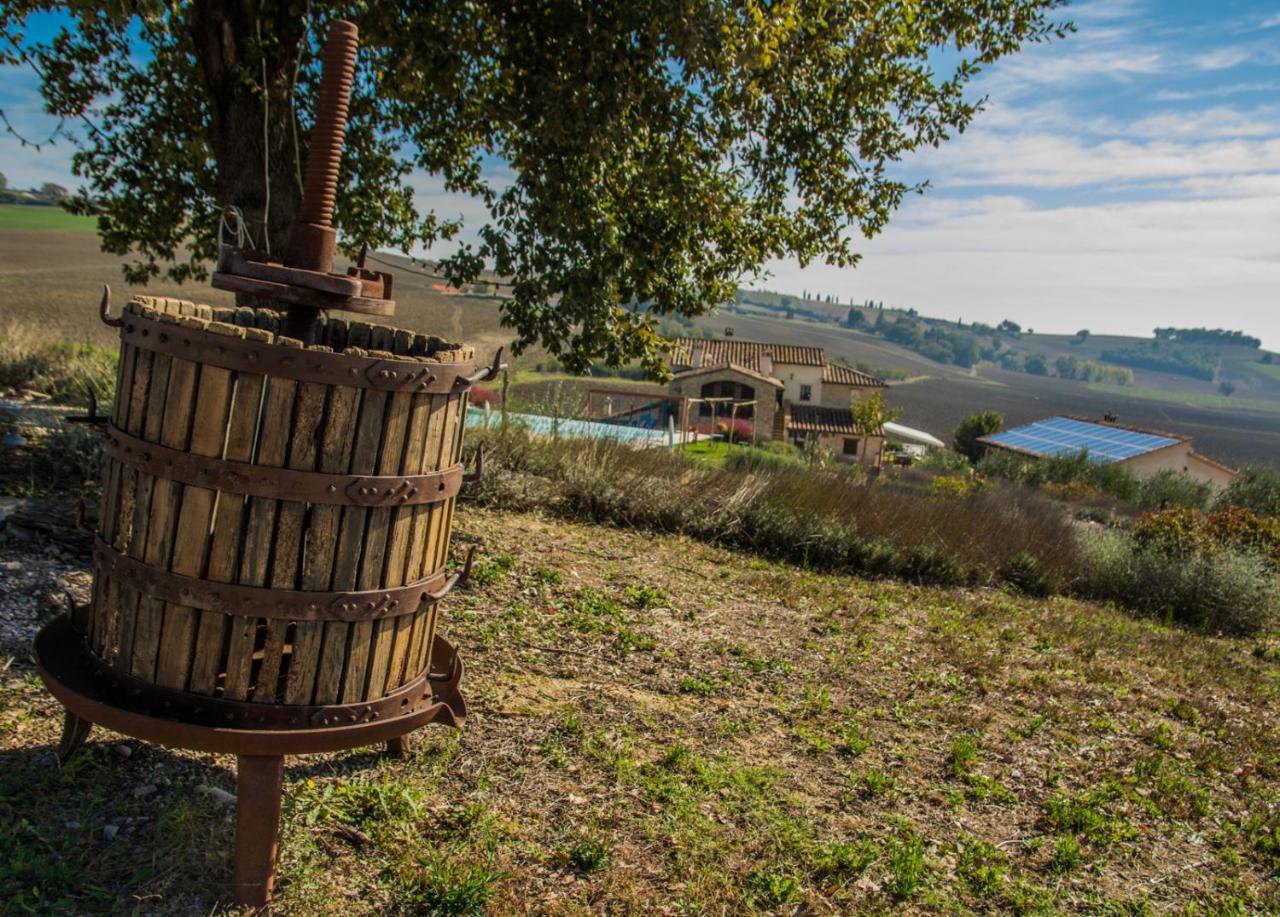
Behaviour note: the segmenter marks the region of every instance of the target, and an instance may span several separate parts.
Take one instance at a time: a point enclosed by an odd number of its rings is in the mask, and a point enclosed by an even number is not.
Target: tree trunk
[[[265,215],[266,241],[275,259],[283,255],[288,226],[298,210],[301,194],[300,175],[305,163],[307,137],[293,122],[290,101],[299,50],[306,39],[306,23],[300,16],[290,16],[286,4],[259,4],[245,0],[208,0],[192,4],[187,20],[188,32],[205,85],[209,109],[208,140],[215,163],[218,204],[240,206],[258,245],[263,243],[262,229]],[[266,121],[264,126],[264,64],[266,92]]]

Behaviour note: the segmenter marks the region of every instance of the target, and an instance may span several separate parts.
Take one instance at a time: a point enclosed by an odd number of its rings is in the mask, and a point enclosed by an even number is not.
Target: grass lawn
[[[27,231],[50,230],[94,232],[97,225],[92,217],[74,215],[54,206],[16,205],[0,205],[0,230],[20,230]]]
[[[1280,401],[1265,399],[1258,399],[1231,397],[1207,393],[1185,392],[1090,382],[1087,387],[1092,391],[1146,400],[1162,401],[1199,407],[1280,412]]]
[[[722,440],[702,440],[695,442],[691,442],[682,447],[677,445],[677,449],[687,455],[712,466],[719,466],[723,465],[731,447],[728,443]],[[751,447],[741,446],[736,448],[745,449]]]
[[[385,760],[369,750],[288,760],[278,914],[632,913],[937,911],[1263,913],[1280,907],[1280,652],[1274,642],[1209,638],[1070,599],[1036,600],[992,590],[947,590],[810,573],[685,539],[482,510],[463,504],[456,541],[485,543],[471,585],[445,603],[441,627],[464,654],[470,718],[460,731],[429,727],[409,760]],[[0,676],[0,896],[14,912],[210,912],[231,879],[233,816],[207,789],[235,790],[230,758],[150,747],[99,730],[74,764],[59,771],[49,761],[61,722],[60,708],[41,688],[23,641],[8,632]],[[83,597],[83,572],[0,588],[38,604],[73,574]]]

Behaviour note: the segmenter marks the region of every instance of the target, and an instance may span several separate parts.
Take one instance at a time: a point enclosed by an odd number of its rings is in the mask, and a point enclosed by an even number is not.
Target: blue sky
[[[925,314],[992,322],[1008,317],[1041,331],[1091,330],[1147,334],[1157,325],[1210,325],[1244,329],[1280,350],[1280,0],[1090,0],[1068,8],[1080,30],[1064,41],[1031,48],[989,70],[974,86],[990,103],[969,131],[940,149],[925,151],[903,164],[903,177],[932,182],[925,196],[910,198],[883,234],[859,245],[865,260],[855,269],[778,262],[762,285],[785,291],[808,290],[917,308]],[[38,153],[0,134],[0,170],[18,187],[48,181],[70,184],[68,143]],[[32,73],[11,68],[0,72],[0,107],[31,138],[46,135],[54,122],[41,113]],[[444,194],[429,175],[416,179],[420,203],[477,226],[482,215],[476,203]]]

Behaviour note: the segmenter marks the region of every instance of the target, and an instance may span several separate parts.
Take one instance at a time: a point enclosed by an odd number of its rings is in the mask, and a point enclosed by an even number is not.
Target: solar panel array
[[[1120,461],[1175,444],[1180,440],[1167,437],[1062,417],[1054,417],[984,437],[984,441],[1041,456],[1073,455],[1086,450],[1091,461],[1105,463]]]

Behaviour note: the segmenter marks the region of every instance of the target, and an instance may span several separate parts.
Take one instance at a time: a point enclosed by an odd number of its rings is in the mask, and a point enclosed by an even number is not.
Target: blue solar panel
[[[987,442],[1040,456],[1073,455],[1086,450],[1091,461],[1101,463],[1120,461],[1176,444],[1179,440],[1168,437],[1145,433],[1064,417],[1054,417],[985,437]]]

